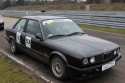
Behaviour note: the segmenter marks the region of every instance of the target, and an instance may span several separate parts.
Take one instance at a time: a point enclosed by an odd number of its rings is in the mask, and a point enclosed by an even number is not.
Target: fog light
[[[84,59],[83,60],[83,64],[86,65],[88,64],[88,59],[86,58]]]
[[[90,63],[94,63],[95,61],[95,57],[91,57],[90,59]]]
[[[4,22],[3,21],[3,19],[0,19],[0,23]]]

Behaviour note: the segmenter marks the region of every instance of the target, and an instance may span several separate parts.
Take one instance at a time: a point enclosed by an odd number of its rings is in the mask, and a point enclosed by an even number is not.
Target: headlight
[[[90,59],[90,63],[94,63],[95,61],[95,57],[91,57]]]
[[[88,64],[88,59],[86,58],[84,59],[83,60],[83,64],[86,65]]]
[[[0,19],[1,24],[3,21],[3,19]]]
[[[114,53],[115,56],[117,54],[117,50],[115,50]]]

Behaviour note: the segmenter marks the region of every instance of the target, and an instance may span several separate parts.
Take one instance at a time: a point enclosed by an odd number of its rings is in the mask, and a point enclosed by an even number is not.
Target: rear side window
[[[24,29],[26,21],[26,19],[22,19],[16,24],[15,28],[17,31],[21,31],[21,33]]]
[[[40,25],[38,21],[33,20],[29,20],[27,26],[26,33],[33,35],[36,35],[37,33],[41,33]]]

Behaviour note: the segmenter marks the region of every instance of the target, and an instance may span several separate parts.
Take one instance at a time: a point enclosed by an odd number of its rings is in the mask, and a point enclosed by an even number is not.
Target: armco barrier
[[[9,16],[14,16],[19,17],[31,15],[30,16],[40,15],[44,15],[48,16],[52,15],[57,16],[62,16],[67,17],[73,20],[78,23],[92,25],[98,26],[102,26],[114,28],[120,28],[125,29],[125,12],[115,12],[99,11],[49,11],[44,13],[43,11],[43,13],[38,11],[20,11],[12,10],[14,11],[6,10],[0,10],[0,15]]]

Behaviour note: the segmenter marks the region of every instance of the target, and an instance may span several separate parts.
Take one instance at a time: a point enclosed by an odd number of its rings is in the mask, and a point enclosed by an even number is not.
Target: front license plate
[[[114,66],[115,66],[116,61],[113,61],[107,64],[103,65],[102,66],[102,71],[104,71]]]

